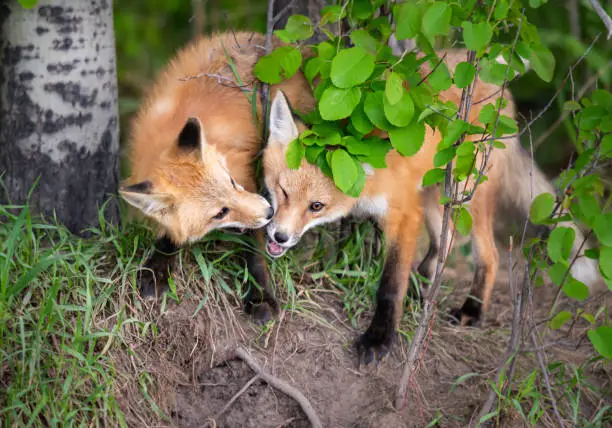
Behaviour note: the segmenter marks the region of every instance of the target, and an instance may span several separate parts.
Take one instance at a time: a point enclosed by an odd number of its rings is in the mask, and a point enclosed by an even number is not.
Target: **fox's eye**
[[[231,183],[234,188],[235,190],[236,188],[236,184],[233,178],[230,176]]]
[[[281,190],[282,191],[285,198],[288,199],[288,195],[284,188],[279,184],[279,186]]]
[[[224,207],[212,218],[216,220],[220,220],[222,219],[226,216],[229,211],[229,208],[225,207]]]
[[[316,201],[312,203],[309,208],[311,212],[317,212],[323,209],[325,205],[326,204],[324,204],[320,202]]]

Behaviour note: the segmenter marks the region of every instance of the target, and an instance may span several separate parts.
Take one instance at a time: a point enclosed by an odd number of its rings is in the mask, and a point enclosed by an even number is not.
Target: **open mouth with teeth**
[[[281,256],[286,252],[288,248],[283,247],[275,241],[268,239],[266,247],[266,249],[269,255],[275,258],[277,258]]]

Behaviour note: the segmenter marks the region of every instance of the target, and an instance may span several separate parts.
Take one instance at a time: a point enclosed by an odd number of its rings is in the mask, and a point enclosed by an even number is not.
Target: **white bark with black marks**
[[[34,211],[49,215],[53,214],[72,231],[79,232],[98,223],[98,208],[118,188],[119,154],[116,61],[112,6],[111,0],[40,0],[34,9],[25,9],[15,0],[1,2],[0,10],[0,172],[6,192],[0,190],[0,202],[24,203],[31,188],[39,176],[39,182],[29,201]],[[107,211],[110,220],[118,216],[114,206]]]

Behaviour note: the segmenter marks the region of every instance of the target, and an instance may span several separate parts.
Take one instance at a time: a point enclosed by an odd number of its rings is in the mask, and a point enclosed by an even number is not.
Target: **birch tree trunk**
[[[25,9],[15,0],[2,0],[0,6],[0,174],[5,189],[0,189],[0,203],[24,203],[34,183],[40,179],[30,199],[32,210],[49,216],[54,215],[73,232],[80,233],[85,228],[98,225],[98,209],[109,196],[115,193],[118,185],[119,160],[116,60],[111,0],[40,0],[34,9]],[[111,203],[106,213],[109,220],[118,218],[116,205]]]

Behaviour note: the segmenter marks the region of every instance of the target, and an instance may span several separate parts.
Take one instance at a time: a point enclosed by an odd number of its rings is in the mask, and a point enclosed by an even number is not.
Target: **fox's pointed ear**
[[[172,197],[166,194],[153,192],[153,184],[149,181],[144,181],[139,183],[128,186],[123,186],[119,189],[119,193],[125,201],[134,207],[142,211],[145,215],[152,216],[161,215],[172,206]]]
[[[206,147],[206,140],[203,126],[200,120],[196,117],[190,117],[179,134],[178,139],[178,147],[185,150],[192,150],[199,149],[203,152]]]
[[[270,117],[270,140],[284,144],[288,144],[300,136],[287,100],[282,91],[278,90],[272,103]]]

